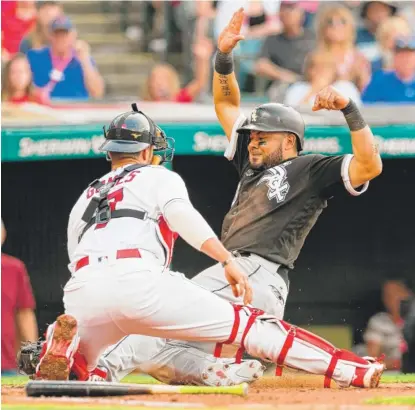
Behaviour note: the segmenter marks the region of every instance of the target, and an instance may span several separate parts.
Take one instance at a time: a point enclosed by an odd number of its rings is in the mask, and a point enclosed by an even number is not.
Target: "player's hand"
[[[218,41],[218,49],[223,53],[230,53],[234,48],[239,41],[244,39],[244,36],[240,34],[241,29],[244,18],[244,10],[245,9],[241,8],[234,13],[229,23],[223,30],[219,36]]]
[[[225,276],[227,280],[231,287],[234,297],[243,297],[244,304],[247,305],[251,303],[253,294],[251,286],[245,273],[241,272],[234,260],[225,266]]]
[[[340,110],[346,107],[350,100],[349,98],[343,95],[337,90],[333,86],[328,86],[323,89],[319,92],[317,94],[315,98],[314,104],[312,108],[313,111],[318,111],[322,109],[333,110]]]

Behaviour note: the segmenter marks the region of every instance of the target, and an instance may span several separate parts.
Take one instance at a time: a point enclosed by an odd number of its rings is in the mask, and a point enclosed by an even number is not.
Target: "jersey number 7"
[[[108,194],[107,198],[110,208],[111,211],[114,211],[116,209],[116,205],[117,203],[122,201],[123,199],[123,188],[121,188]],[[100,229],[105,228],[108,223],[107,221],[106,223],[96,224],[95,230],[96,229]]]

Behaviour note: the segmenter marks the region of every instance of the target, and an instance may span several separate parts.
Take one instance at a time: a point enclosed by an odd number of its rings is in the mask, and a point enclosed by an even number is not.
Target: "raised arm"
[[[349,171],[349,176],[350,184],[355,188],[360,186],[379,175],[382,171],[382,161],[372,132],[370,128],[366,123],[355,103],[349,98],[344,96],[334,88],[330,86],[320,91],[316,96],[313,108],[314,112],[322,109],[335,110],[341,110],[345,117],[347,123],[351,132],[352,147],[354,156],[350,162]]]
[[[240,114],[240,92],[234,71],[232,51],[239,41],[244,38],[240,33],[244,16],[243,7],[234,13],[229,23],[223,30],[218,39],[218,50],[215,60],[215,67],[213,79],[213,95],[216,114],[225,132],[228,139],[230,139],[234,124]]]

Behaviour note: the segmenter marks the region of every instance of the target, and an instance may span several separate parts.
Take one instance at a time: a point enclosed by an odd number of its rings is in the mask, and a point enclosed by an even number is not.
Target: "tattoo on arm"
[[[223,96],[225,96],[226,97],[231,95],[231,91],[228,82],[228,77],[225,75],[219,75],[219,81],[221,88]]]
[[[373,143],[375,144],[372,144],[373,153],[374,155],[378,155],[379,153],[379,144]]]

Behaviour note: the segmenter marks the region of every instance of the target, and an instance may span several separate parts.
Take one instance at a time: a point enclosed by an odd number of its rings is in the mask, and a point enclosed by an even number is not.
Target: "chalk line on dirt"
[[[65,397],[59,398],[57,397],[52,399],[42,398],[19,397],[14,404],[25,404],[29,403],[34,404],[40,404],[45,403],[71,407],[75,404],[107,405],[128,406],[133,407],[133,406],[173,408],[204,408],[209,406],[202,403],[169,402],[146,401],[142,400],[118,400],[90,398],[72,398]]]

